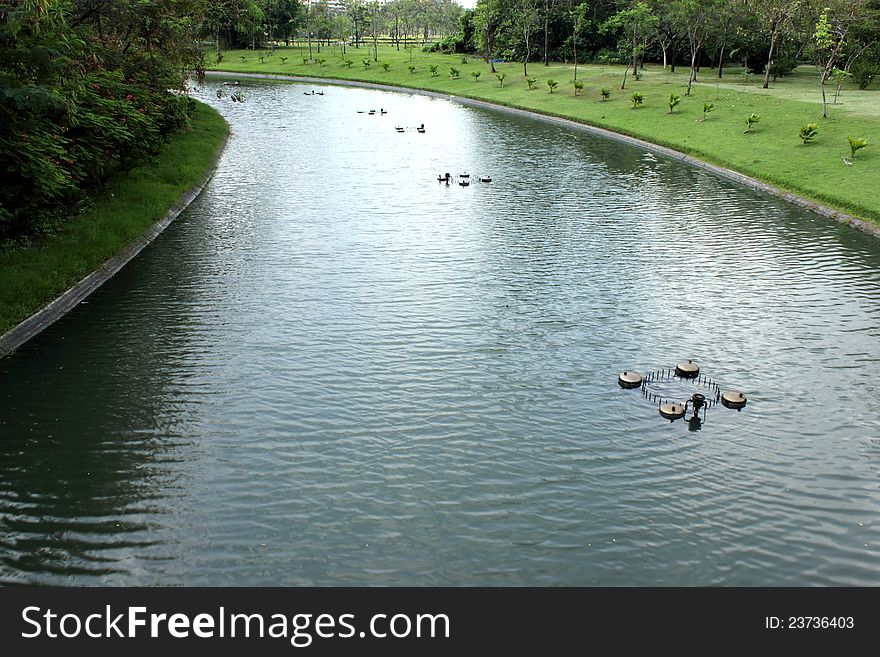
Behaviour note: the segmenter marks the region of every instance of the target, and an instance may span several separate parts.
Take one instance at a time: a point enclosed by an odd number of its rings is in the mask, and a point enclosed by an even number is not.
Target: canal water
[[[880,585],[880,241],[782,202],[645,151],[546,123],[422,96],[326,86],[242,82],[243,104],[217,97],[218,80],[196,94],[219,108],[232,126],[232,138],[211,183],[183,215],[121,273],[49,330],[0,363],[0,583],[85,585]],[[668,368],[691,358],[722,388],[745,391],[746,409],[709,408],[700,423],[664,420],[640,391],[617,386],[620,371]],[[473,184],[455,184],[466,171]],[[436,182],[449,171],[453,185]]]

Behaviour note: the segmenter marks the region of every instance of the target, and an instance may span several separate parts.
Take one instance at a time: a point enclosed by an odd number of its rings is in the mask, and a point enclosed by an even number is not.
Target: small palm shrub
[[[635,109],[639,106],[644,103],[644,95],[638,92],[634,92],[631,96],[630,99],[633,104],[633,109]]]
[[[671,115],[674,111],[674,109],[681,101],[680,95],[672,93],[670,96],[668,104],[669,106],[669,112]]]
[[[847,137],[851,150],[851,158],[852,156],[854,159],[856,152],[864,148],[868,145],[867,139],[863,138],[856,138],[849,136]]]
[[[553,93],[554,89],[558,86],[558,82],[552,79],[548,79],[546,82],[549,88],[549,93]]]
[[[747,124],[747,129],[744,131],[747,133],[751,132],[755,124],[756,124],[760,121],[760,117],[756,113],[752,113],[746,120]]]
[[[703,113],[701,121],[705,121],[709,113],[711,113],[716,108],[712,102],[704,102],[703,109]]]
[[[815,138],[818,131],[818,123],[811,123],[800,127],[799,136],[805,145],[812,142]]]

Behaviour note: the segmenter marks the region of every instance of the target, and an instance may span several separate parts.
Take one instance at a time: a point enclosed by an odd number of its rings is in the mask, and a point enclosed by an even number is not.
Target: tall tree
[[[643,52],[646,42],[654,32],[658,21],[646,3],[640,0],[628,8],[619,11],[615,14],[605,23],[604,28],[613,30],[617,29],[622,30],[627,40],[631,39],[631,64],[633,75],[637,75],[639,54]],[[625,88],[626,74],[621,89]]]
[[[514,19],[514,23],[520,36],[523,49],[523,65],[524,77],[528,77],[527,66],[530,57],[532,36],[540,20],[539,3],[542,0],[513,0]]]
[[[501,28],[504,17],[504,0],[478,0],[475,8],[473,20],[479,46],[483,52],[485,61],[490,66],[492,73],[496,72],[493,59],[493,55],[497,33]]]
[[[696,79],[699,55],[716,24],[717,17],[722,10],[725,0],[674,0],[672,10],[683,34],[687,36],[691,54],[689,74],[686,95],[691,95],[693,83]]]
[[[753,7],[757,14],[763,19],[769,40],[769,53],[762,88],[768,88],[775,55],[780,35],[786,29],[793,14],[799,10],[802,0],[756,0]]]
[[[574,68],[573,79],[577,81],[577,69],[578,65],[577,46],[577,42],[581,32],[589,21],[589,6],[586,2],[582,2],[575,6],[572,1],[569,9],[569,13],[572,24],[572,37],[571,35],[573,54]]]
[[[827,119],[827,106],[825,86],[838,63],[844,62],[845,70],[849,69],[854,61],[877,41],[878,36],[877,21],[877,9],[870,0],[835,0],[820,16],[816,24],[814,36],[815,41],[817,65],[820,71],[820,88],[822,99],[823,117]]]

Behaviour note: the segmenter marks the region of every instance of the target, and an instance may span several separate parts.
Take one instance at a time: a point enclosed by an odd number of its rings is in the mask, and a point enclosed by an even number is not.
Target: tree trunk
[[[626,81],[629,70],[629,69],[628,65],[625,69],[625,71],[621,87],[621,90],[624,90],[625,88]]]
[[[764,77],[762,88],[767,89],[769,86],[771,70],[773,63],[773,56],[778,30],[774,27],[771,32],[770,52],[769,52],[767,65]]]
[[[696,79],[696,64],[698,49],[692,42],[692,55],[691,64],[686,94],[687,97],[691,95],[692,84]]]
[[[661,44],[662,55],[663,65],[663,70],[666,71],[667,67],[667,53],[668,45]]]
[[[486,51],[485,55],[486,61],[490,66],[492,73],[496,73],[492,56],[493,38],[489,34],[489,30],[486,30]]]
[[[549,0],[545,0],[544,3],[544,65],[549,67],[549,13],[548,4]]]
[[[718,71],[718,78],[721,79],[723,78],[723,74],[724,56],[725,46],[722,44],[719,56]]]
[[[637,66],[637,32],[635,27],[633,27],[633,44],[632,63],[632,67],[633,75],[636,76],[638,71]]]

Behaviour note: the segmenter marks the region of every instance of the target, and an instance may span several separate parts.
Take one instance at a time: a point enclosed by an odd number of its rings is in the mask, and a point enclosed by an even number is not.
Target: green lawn
[[[192,130],[181,134],[165,145],[156,160],[139,167],[113,181],[85,212],[67,222],[59,233],[28,247],[7,246],[0,249],[0,334],[4,333],[57,297],[137,238],[175,204],[184,191],[200,181],[213,164],[218,150],[227,133],[226,123],[218,113],[200,102],[192,123]]]
[[[860,91],[850,84],[845,85],[837,106],[829,104],[829,119],[822,119],[817,70],[803,66],[792,76],[771,85],[770,90],[761,90],[759,75],[744,81],[735,69],[727,70],[724,79],[718,80],[716,70],[704,69],[690,97],[684,97],[688,70],[680,66],[674,75],[657,66],[647,66],[639,82],[628,77],[625,90],[620,90],[624,66],[579,65],[577,78],[586,86],[575,98],[572,66],[557,63],[547,67],[539,63],[529,64],[529,75],[537,80],[531,91],[526,84],[521,63],[495,64],[498,73],[507,73],[503,86],[482,59],[470,58],[462,64],[462,57],[380,46],[378,61],[365,68],[362,59],[372,60],[372,50],[363,46],[359,49],[348,47],[345,58],[354,61],[350,68],[344,63],[340,48],[324,48],[313,56],[327,59],[323,65],[303,62],[305,48],[279,49],[261,63],[259,51],[227,51],[215,70],[360,80],[435,91],[479,99],[572,119],[667,146],[720,166],[724,166],[879,224],[880,221],[880,90]],[[804,146],[798,135],[799,128],[808,123],[820,123],[816,142]],[[870,144],[851,159],[847,136],[866,138]],[[751,133],[745,134],[747,116],[754,113],[761,117]],[[668,101],[671,93],[682,95],[682,102],[669,114]],[[644,95],[644,105],[632,110],[631,94],[636,91]],[[714,110],[701,122],[704,102],[714,103]],[[560,84],[551,95],[546,80],[554,79]],[[610,99],[602,102],[600,88],[610,89]],[[450,77],[450,66],[461,71],[458,80]],[[436,77],[429,70],[430,64],[439,66]],[[482,72],[477,81],[470,75],[473,70]],[[382,63],[391,65],[388,71],[383,70]],[[834,89],[829,87],[829,103]]]

